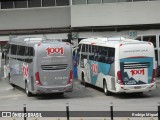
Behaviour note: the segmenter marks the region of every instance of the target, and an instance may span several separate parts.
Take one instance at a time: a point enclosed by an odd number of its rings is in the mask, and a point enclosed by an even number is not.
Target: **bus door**
[[[80,68],[81,54],[81,44],[78,45],[77,54],[77,67],[78,79],[81,79],[81,70],[80,69],[82,68]]]

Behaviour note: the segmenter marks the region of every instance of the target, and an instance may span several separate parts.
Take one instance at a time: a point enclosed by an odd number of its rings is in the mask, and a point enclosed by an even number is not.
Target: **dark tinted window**
[[[80,52],[81,48],[81,44],[79,44],[78,47],[78,54]]]
[[[81,60],[86,59],[87,59],[87,56],[86,47],[88,47],[88,45],[84,44],[83,43],[82,47]]]
[[[81,44],[79,44],[78,46],[77,55],[78,55],[77,58],[78,56],[77,60],[77,64],[79,64],[80,59],[79,61],[80,56]]]
[[[134,38],[137,40],[141,41],[141,36],[136,37],[138,38]]]
[[[154,35],[150,36],[143,36],[143,41],[152,42],[155,48],[156,46],[156,36]]]
[[[18,55],[24,56],[25,54],[25,46],[19,46],[19,49],[18,52],[19,50]]]
[[[31,47],[26,47],[25,50],[25,56],[34,56],[34,49]]]
[[[101,2],[106,3],[114,3],[118,1],[116,0],[104,0]]]
[[[28,0],[28,7],[41,7],[41,0]]]
[[[90,44],[88,48],[90,50],[88,50],[90,54],[92,51],[92,46]]]
[[[51,6],[55,6],[55,0],[43,0],[42,3],[43,8],[44,7]]]
[[[132,0],[136,2],[139,1],[149,1],[147,0]]]
[[[31,47],[29,47],[29,56],[34,56],[34,49]]]
[[[118,2],[132,2],[132,0],[118,0]]]
[[[101,0],[88,0],[87,3],[90,4],[94,4],[101,3]]]
[[[114,62],[115,54],[115,48],[106,47],[100,46],[96,46],[92,45],[88,48],[92,48],[92,52],[87,53],[89,54],[89,60],[98,61],[96,62],[101,62],[109,64],[112,64]]]
[[[15,0],[14,4],[15,2],[15,8],[27,8],[27,0]]]
[[[155,60],[158,61],[158,50],[155,50]]]
[[[86,4],[86,0],[72,0],[72,4],[74,5],[81,4]]]
[[[11,45],[11,53],[12,55],[16,55],[17,49],[17,45]]]
[[[56,5],[59,6],[65,6],[69,5],[69,0],[56,0]]]
[[[85,44],[83,44],[82,47],[82,52],[85,52]]]
[[[11,0],[2,0],[1,3],[1,9],[7,9],[15,7],[13,5],[13,1]]]

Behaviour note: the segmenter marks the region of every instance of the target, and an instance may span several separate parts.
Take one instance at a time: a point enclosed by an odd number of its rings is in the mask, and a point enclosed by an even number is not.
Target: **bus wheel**
[[[16,85],[12,84],[10,80],[11,80],[10,74],[8,74],[8,81],[10,85],[14,88],[15,86]]]
[[[110,96],[111,94],[110,90],[109,92],[108,90],[106,80],[105,82],[104,80],[103,85],[104,92],[106,96]]]
[[[87,86],[87,84],[85,80],[84,73],[82,73],[82,83],[86,88]]]
[[[27,81],[25,84],[25,91],[28,97],[29,97],[33,94],[30,92],[29,93]]]

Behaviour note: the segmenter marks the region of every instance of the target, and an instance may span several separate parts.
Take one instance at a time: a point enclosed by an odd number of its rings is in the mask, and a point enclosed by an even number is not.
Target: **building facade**
[[[83,38],[94,37],[106,37],[119,36],[135,38],[145,41],[149,41],[154,44],[157,63],[160,67],[160,17],[159,13],[160,9],[160,0],[0,0],[0,38],[1,44],[5,44],[10,38],[20,36],[43,36],[51,38],[68,39],[68,34],[72,34],[73,41],[79,40]]]

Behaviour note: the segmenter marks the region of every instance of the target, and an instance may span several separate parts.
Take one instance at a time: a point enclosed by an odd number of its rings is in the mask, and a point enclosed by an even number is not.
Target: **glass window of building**
[[[133,0],[134,2],[143,1],[149,1],[147,0]]]
[[[118,2],[132,2],[132,0],[118,0]]]
[[[82,4],[86,4],[86,0],[72,0],[72,4],[75,5]]]
[[[159,36],[159,44],[158,42],[160,48],[160,34]]]
[[[11,0],[2,0],[1,3],[1,9],[7,9],[14,8],[13,1]]]
[[[14,1],[15,5],[15,8],[27,8],[27,0],[16,0]]]
[[[28,0],[28,7],[41,7],[41,0]]]
[[[43,0],[42,3],[43,8],[44,7],[51,6],[55,6],[55,0]]]
[[[138,36],[134,39],[137,40],[141,41],[141,36]]]
[[[90,4],[94,4],[101,3],[101,0],[88,0],[87,3]]]
[[[158,50],[155,50],[155,59],[158,63]]]
[[[65,6],[69,5],[69,0],[56,0],[56,6]]]
[[[143,36],[143,41],[152,42],[155,48],[156,48],[156,36],[154,35],[150,36]]]
[[[117,0],[102,0],[103,3],[113,3],[117,2]]]

